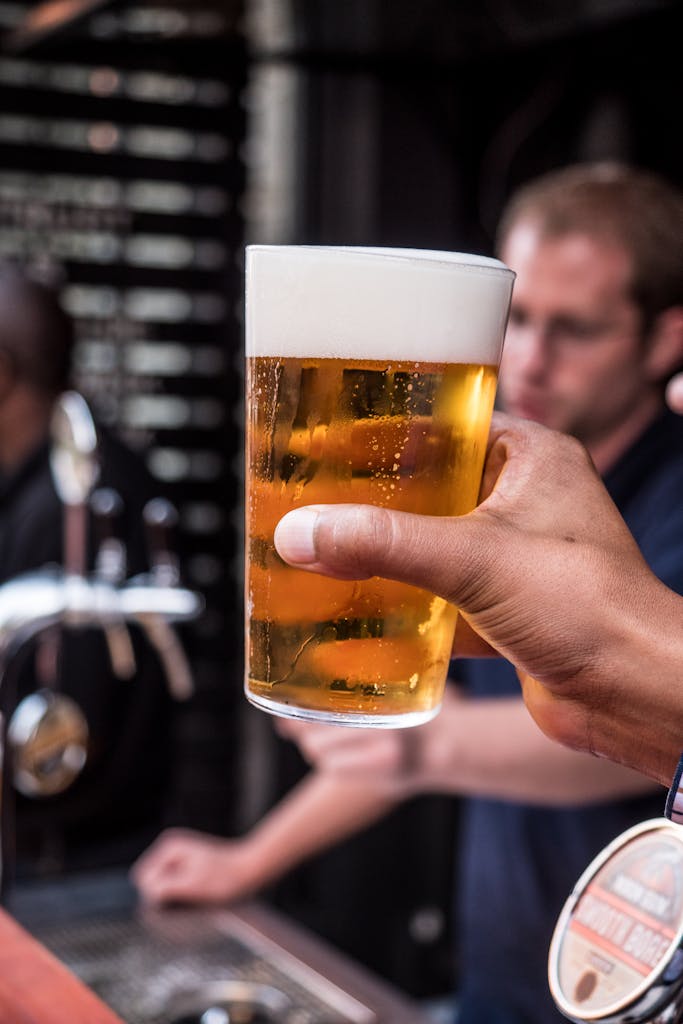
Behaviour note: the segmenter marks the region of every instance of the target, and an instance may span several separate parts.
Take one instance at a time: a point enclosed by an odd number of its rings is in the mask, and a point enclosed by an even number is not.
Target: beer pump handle
[[[180,584],[179,560],[175,550],[174,538],[178,523],[178,514],[174,505],[165,498],[158,497],[149,501],[143,509],[143,519],[147,533],[152,583],[157,586],[176,587]],[[178,700],[187,700],[193,694],[193,683],[191,671],[182,644],[170,624],[161,616],[149,614],[141,616],[139,620],[158,653],[165,671],[170,692]]]
[[[138,616],[138,621],[158,654],[166,679],[169,691],[175,700],[182,701],[189,699],[194,691],[194,684],[189,662],[181,641],[170,624],[160,615],[149,613]]]
[[[122,538],[121,527],[124,506],[121,496],[115,489],[108,487],[100,487],[93,492],[90,499],[90,504],[97,546],[95,571],[100,578],[114,585],[119,585],[125,580],[127,569],[127,556],[125,544]]]
[[[99,579],[116,588],[125,580],[127,568],[126,548],[120,534],[120,527],[123,511],[123,500],[114,488],[100,487],[90,495],[90,504],[97,545],[95,572]],[[124,621],[113,617],[101,626],[104,631],[113,670],[118,679],[131,679],[135,672],[136,662],[131,637]]]
[[[151,573],[154,583],[166,586],[175,586],[179,584],[180,578],[179,560],[175,550],[174,538],[178,523],[178,513],[174,505],[165,498],[158,497],[148,501],[143,510],[143,518],[147,534]]]
[[[67,573],[82,576],[86,574],[87,554],[87,502],[99,474],[98,443],[97,433],[87,402],[77,391],[66,391],[61,394],[55,404],[50,425],[50,468],[55,489],[64,507],[64,568]]]

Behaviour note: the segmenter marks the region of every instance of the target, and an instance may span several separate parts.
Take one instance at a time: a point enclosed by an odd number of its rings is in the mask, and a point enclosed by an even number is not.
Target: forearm
[[[366,781],[363,777],[349,780],[341,776],[314,770],[256,824],[242,840],[250,858],[254,888],[269,884],[302,862],[369,826],[391,810],[404,797],[400,786],[392,779]]]
[[[530,717],[521,698],[464,698],[445,706],[439,727],[422,736],[416,755],[421,768],[415,777],[417,792],[434,791],[529,803],[563,805],[580,805],[649,792],[655,788],[652,782],[629,768],[565,748],[547,738]]]
[[[633,767],[668,787],[683,747],[683,599],[652,577],[648,587],[641,586],[630,602],[621,601],[621,615],[613,614],[612,642],[606,645],[592,673],[588,672],[580,687],[570,684],[565,695],[562,687],[555,687],[553,694],[558,708],[547,707],[553,726],[563,717],[583,715],[588,739],[586,746],[595,753]]]

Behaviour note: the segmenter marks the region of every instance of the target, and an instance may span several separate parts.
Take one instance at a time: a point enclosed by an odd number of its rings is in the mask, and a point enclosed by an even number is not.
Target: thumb
[[[495,528],[489,522],[485,531],[479,527],[480,513],[452,518],[416,515],[368,505],[341,504],[309,506],[289,512],[279,523],[275,531],[275,546],[282,559],[294,567],[343,579],[364,579],[373,576],[381,576],[422,587],[462,607],[478,581],[485,583],[493,569],[496,557]]]
[[[679,414],[683,414],[683,372],[680,372],[670,380],[666,390],[666,396],[667,402],[671,409]]]

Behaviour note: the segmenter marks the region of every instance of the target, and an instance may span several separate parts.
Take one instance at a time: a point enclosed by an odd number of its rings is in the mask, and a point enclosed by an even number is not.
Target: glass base
[[[427,710],[388,715],[324,711],[303,708],[288,704],[283,704],[254,695],[248,690],[244,691],[249,702],[262,710],[275,716],[343,726],[366,728],[404,728],[418,726],[431,720],[440,712],[441,704]]]

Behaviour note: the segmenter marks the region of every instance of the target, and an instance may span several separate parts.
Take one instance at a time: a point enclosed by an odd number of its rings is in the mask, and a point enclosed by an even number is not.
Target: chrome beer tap
[[[26,573],[0,586],[0,687],[17,652],[29,640],[56,626],[68,629],[95,627],[104,631],[114,674],[125,680],[135,672],[135,659],[128,626],[137,624],[158,653],[172,696],[183,700],[192,693],[192,677],[185,653],[172,624],[195,619],[203,609],[202,597],[181,585],[177,561],[159,531],[170,527],[176,512],[169,503],[157,499],[146,506],[143,514],[152,545],[150,571],[126,580],[126,550],[113,529],[121,499],[107,488],[92,492],[99,474],[96,430],[86,402],[77,392],[65,392],[58,401],[52,421],[50,462],[55,486],[64,507],[64,565]],[[51,795],[67,788],[83,768],[87,758],[88,725],[80,709],[72,699],[52,687],[42,687],[20,701],[5,724],[5,770],[18,790],[29,796]],[[86,530],[89,499],[101,535],[94,574],[86,575]],[[9,779],[5,779],[2,813],[3,861],[8,852]]]
[[[95,428],[85,400],[76,392],[66,392],[59,400],[53,421],[51,463],[56,489],[65,506],[64,568],[49,568],[21,575],[0,587],[0,657],[53,624],[69,627],[98,626],[107,634],[113,669],[123,678],[131,674],[130,653],[122,651],[121,633],[114,640],[111,635],[126,623],[140,624],[168,669],[167,650],[172,645],[185,679],[181,686],[177,672],[172,672],[168,682],[174,696],[190,696],[189,673],[185,657],[168,638],[169,623],[194,619],[203,608],[201,596],[181,586],[177,561],[167,545],[155,543],[151,555],[151,571],[125,581],[125,550],[111,534],[101,539],[96,570],[92,577],[85,576],[87,500],[98,475]],[[153,499],[142,512],[149,531],[172,527],[176,511],[164,499]],[[114,515],[118,498],[111,490],[105,495],[94,493],[95,513],[101,518]],[[102,509],[107,500],[112,506],[112,511]]]

